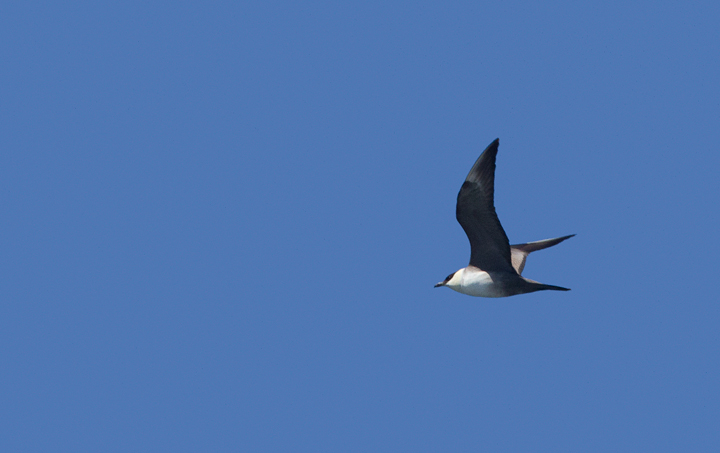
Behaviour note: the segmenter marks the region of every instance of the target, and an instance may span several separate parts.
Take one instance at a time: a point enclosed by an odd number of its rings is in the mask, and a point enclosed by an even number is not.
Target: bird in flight
[[[500,139],[496,139],[484,150],[471,169],[458,194],[456,210],[456,217],[469,239],[471,248],[471,255],[469,265],[449,275],[444,281],[437,283],[435,287],[446,286],[463,294],[481,297],[504,297],[544,290],[568,291],[568,288],[539,283],[521,276],[528,253],[553,246],[573,236],[572,235],[511,246],[494,208],[494,179],[496,157]]]

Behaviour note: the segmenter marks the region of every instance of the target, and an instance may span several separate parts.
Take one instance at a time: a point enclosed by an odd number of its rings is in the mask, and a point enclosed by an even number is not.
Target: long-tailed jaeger
[[[446,286],[463,294],[482,297],[504,297],[544,290],[553,290],[568,291],[568,288],[543,284],[521,276],[528,253],[553,246],[573,236],[572,235],[511,246],[494,208],[494,178],[496,157],[500,139],[496,139],[484,150],[471,169],[458,194],[456,210],[456,217],[469,239],[471,248],[470,265],[451,274],[443,281],[434,287]]]

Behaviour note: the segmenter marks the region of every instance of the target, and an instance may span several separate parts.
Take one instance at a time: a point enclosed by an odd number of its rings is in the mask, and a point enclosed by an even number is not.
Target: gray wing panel
[[[511,253],[512,265],[516,272],[521,275],[524,268],[528,252],[514,247],[516,246],[511,246]]]

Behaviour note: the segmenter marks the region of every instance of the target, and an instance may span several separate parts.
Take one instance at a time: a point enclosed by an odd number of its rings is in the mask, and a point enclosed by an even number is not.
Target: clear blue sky
[[[720,447],[720,357],[718,271],[720,208],[720,8],[713,2],[509,2],[69,2],[4,2],[0,7],[0,445],[2,452],[57,451],[435,452],[440,451],[717,451]],[[573,289],[570,293],[544,292],[503,299],[472,298],[433,285],[468,262],[469,244],[454,215],[456,193],[479,152],[500,136],[495,200],[499,216],[513,244],[575,233],[566,243],[530,256],[524,276]]]

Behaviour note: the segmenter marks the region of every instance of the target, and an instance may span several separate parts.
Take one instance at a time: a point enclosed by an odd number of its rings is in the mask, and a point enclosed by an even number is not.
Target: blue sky
[[[714,2],[309,2],[182,2],[58,3],[26,2],[0,5],[0,292],[0,450],[5,451],[413,451],[711,451],[720,448],[720,375],[717,283],[720,114],[720,10]],[[570,293],[543,292],[503,299],[471,298],[433,285],[468,262],[470,247],[454,216],[456,192],[479,153],[499,136],[495,204],[512,244],[577,233],[559,246],[531,255],[523,275],[541,282],[573,288]]]

